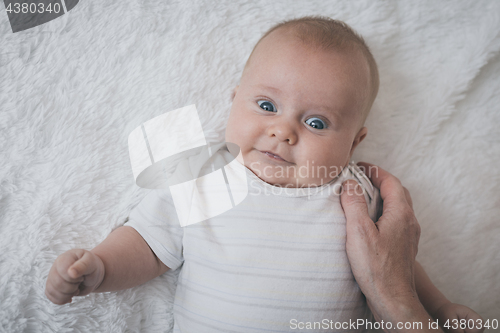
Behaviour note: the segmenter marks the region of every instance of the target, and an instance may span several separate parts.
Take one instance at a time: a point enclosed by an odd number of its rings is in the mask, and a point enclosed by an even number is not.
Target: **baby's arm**
[[[469,320],[470,319],[474,320],[474,324],[479,318],[482,323],[482,317],[470,308],[456,303],[451,303],[436,287],[432,282],[420,264],[416,261],[415,270],[415,283],[418,296],[428,313],[435,319],[437,319],[440,326],[444,325],[449,320],[448,324],[454,327],[454,319],[458,320],[458,325],[461,319]],[[461,328],[455,329],[443,327],[446,332],[463,332],[470,333],[483,332],[485,328],[479,329],[459,329]],[[476,327],[481,327],[478,323]]]
[[[94,292],[99,292],[114,291],[131,288],[146,282],[166,272],[169,268],[158,259],[141,235],[133,228],[128,226],[124,226],[115,230],[101,243],[90,251],[100,257],[104,264],[105,270],[104,278],[102,282]]]
[[[49,273],[46,285],[46,295],[54,304],[63,304],[71,302],[71,298],[76,295],[83,296],[93,292],[113,291],[130,288],[148,281],[166,272],[169,268],[160,261],[137,231],[131,227],[124,226],[115,230],[100,244],[90,251],[79,249],[70,250],[60,255],[54,263]]]
[[[415,283],[418,296],[421,302],[424,306],[427,311],[431,316],[435,317],[434,315],[439,308],[447,303],[451,303],[437,288],[432,282],[420,264],[416,261],[415,268]]]

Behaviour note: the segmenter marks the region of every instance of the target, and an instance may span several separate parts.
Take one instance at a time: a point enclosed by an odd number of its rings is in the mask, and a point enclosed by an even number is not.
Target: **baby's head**
[[[379,83],[377,66],[363,39],[344,23],[327,18],[307,17],[281,23],[269,30],[255,46],[246,64],[239,85],[234,89],[233,102],[226,130],[226,141],[234,143],[240,147],[245,166],[268,184],[291,187],[311,187],[320,186],[334,179],[349,162],[355,147],[366,137],[367,129],[363,125],[377,93]]]

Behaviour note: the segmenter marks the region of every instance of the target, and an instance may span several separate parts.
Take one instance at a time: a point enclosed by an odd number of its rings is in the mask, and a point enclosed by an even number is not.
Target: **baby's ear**
[[[236,94],[239,87],[239,85],[237,85],[234,89],[231,96],[231,100],[234,100],[234,98]]]
[[[353,141],[350,153],[349,160],[350,160],[355,149],[360,142],[366,137],[367,133],[368,132],[366,127],[362,127],[358,132],[355,137]]]

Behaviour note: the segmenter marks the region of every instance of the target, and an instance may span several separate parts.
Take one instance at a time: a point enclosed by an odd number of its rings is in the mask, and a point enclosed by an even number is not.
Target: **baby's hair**
[[[317,16],[306,16],[281,22],[270,28],[260,39],[254,47],[247,61],[246,68],[254,51],[259,43],[272,32],[278,29],[286,29],[290,31],[303,42],[309,44],[319,47],[325,50],[350,51],[357,49],[362,52],[369,66],[370,74],[370,97],[368,106],[364,112],[363,123],[374,101],[379,89],[379,77],[377,65],[373,56],[363,38],[344,22],[327,17]]]

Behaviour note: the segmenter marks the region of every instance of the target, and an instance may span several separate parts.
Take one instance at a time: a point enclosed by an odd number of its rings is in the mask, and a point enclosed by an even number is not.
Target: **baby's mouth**
[[[280,156],[274,153],[267,151],[262,151],[258,150],[262,153],[272,159],[277,161],[281,161],[289,163],[291,163],[284,159]]]

